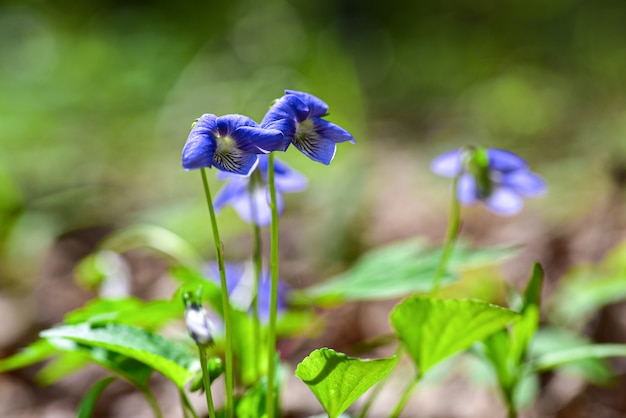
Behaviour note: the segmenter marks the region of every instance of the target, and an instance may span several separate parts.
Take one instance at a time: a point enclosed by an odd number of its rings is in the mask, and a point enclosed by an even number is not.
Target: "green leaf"
[[[84,396],[77,412],[77,418],[92,418],[96,402],[102,393],[110,383],[111,383],[116,379],[113,377],[107,377],[102,379],[93,385],[89,391]]]
[[[75,341],[81,344],[93,347],[100,347],[136,360],[149,366],[169,379],[180,388],[192,377],[199,366],[199,361],[194,354],[183,345],[167,340],[159,335],[142,329],[124,325],[110,324],[100,327],[92,327],[87,324],[56,327],[42,332],[41,337],[46,338],[61,338]]]
[[[9,371],[29,366],[42,361],[56,355],[59,351],[56,346],[49,341],[44,339],[40,339],[26,347],[21,351],[7,358],[0,360],[0,373]]]
[[[317,304],[334,304],[346,301],[388,299],[414,293],[431,291],[433,282],[441,257],[442,249],[426,247],[421,241],[411,240],[382,247],[365,254],[350,270],[321,284],[296,292],[293,296],[296,302],[312,301]],[[442,284],[449,284],[457,280],[456,273],[462,270],[496,263],[511,255],[513,251],[509,248],[471,249],[458,244],[452,253],[449,264],[450,269],[442,279]]]
[[[462,350],[469,348],[472,344],[485,338],[501,329],[507,324],[517,318],[519,314],[504,308],[479,301],[467,300],[444,300],[414,296],[404,300],[395,307],[391,314],[391,322],[396,332],[405,345],[409,354],[415,363],[421,375],[425,374],[430,368],[442,360]]]
[[[69,325],[82,323],[99,324],[114,323],[130,325],[152,330],[157,329],[165,324],[169,321],[182,317],[184,309],[183,305],[179,299],[144,301],[137,298],[130,297],[119,299],[96,299],[89,302],[83,307],[75,310],[67,314],[65,318],[65,323]]]
[[[53,384],[71,374],[85,367],[91,363],[90,358],[83,353],[81,353],[77,347],[76,351],[70,351],[60,354],[58,357],[44,365],[37,373],[35,378],[37,383],[43,386],[47,386]]]
[[[521,311],[521,318],[511,327],[511,352],[510,350],[511,361],[518,366],[523,363],[529,345],[539,325],[540,313],[541,294],[544,276],[544,271],[539,263],[535,263],[533,267],[532,273],[524,293]]]
[[[536,334],[530,346],[528,354],[530,358],[538,358],[548,354],[572,348],[591,345],[591,341],[584,337],[566,329],[559,329],[550,327],[540,329]],[[603,358],[589,358],[582,360],[568,363],[557,368],[560,371],[573,374],[593,383],[599,385],[607,385],[614,381],[615,373],[608,362]]]
[[[266,379],[261,379],[259,383],[247,391],[236,404],[236,414],[237,418],[259,418],[266,417],[266,397],[267,383]]]
[[[295,373],[313,392],[331,418],[336,418],[349,407],[364,393],[376,383],[386,376],[396,363],[396,357],[371,360],[365,360],[354,358],[327,348],[323,348],[314,351],[297,366]]]
[[[532,369],[535,371],[546,371],[554,368],[583,360],[596,358],[619,357],[626,357],[626,344],[593,344],[550,352],[533,360]]]

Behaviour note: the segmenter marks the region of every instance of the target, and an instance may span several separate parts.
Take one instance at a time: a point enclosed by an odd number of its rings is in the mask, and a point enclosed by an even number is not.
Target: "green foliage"
[[[391,314],[391,322],[393,327],[406,348],[408,353],[418,368],[419,375],[424,375],[428,370],[441,361],[458,352],[468,348],[474,343],[481,340],[498,331],[519,316],[515,312],[483,302],[470,300],[443,300],[414,296],[404,300],[395,307]]]
[[[98,399],[107,386],[116,379],[113,377],[107,377],[102,379],[93,385],[85,395],[83,398],[76,415],[77,418],[91,418],[93,414],[96,403]]]
[[[590,344],[551,352],[539,357],[532,362],[532,371],[543,371],[548,370],[571,363],[575,363],[584,360],[611,357],[626,357],[626,344]]]
[[[195,371],[199,369],[199,362],[195,355],[188,350],[183,345],[175,343],[164,338],[157,334],[139,328],[118,324],[110,324],[100,327],[93,327],[87,324],[61,326],[47,330],[41,333],[42,338],[60,338],[70,340],[89,347],[98,347],[127,357],[138,361],[161,373],[179,387],[183,387],[193,376]]]
[[[363,360],[351,357],[327,348],[323,348],[314,351],[297,366],[295,374],[311,389],[328,414],[329,418],[336,418],[342,413],[364,393],[376,383],[386,376],[396,363],[396,357],[371,360]]]
[[[336,304],[347,301],[387,299],[431,290],[442,252],[441,248],[430,248],[420,241],[412,240],[393,244],[373,250],[365,255],[349,270],[321,284],[308,288],[293,296],[297,300],[311,300],[317,304]],[[459,244],[454,250],[449,261],[449,271],[442,277],[442,284],[449,284],[458,280],[457,273],[463,270],[493,264],[510,256],[513,252],[511,248],[491,248],[471,249]]]

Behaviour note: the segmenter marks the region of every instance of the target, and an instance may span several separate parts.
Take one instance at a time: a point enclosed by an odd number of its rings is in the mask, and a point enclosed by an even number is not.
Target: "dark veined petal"
[[[431,166],[431,170],[436,174],[447,177],[455,177],[462,173],[462,151],[459,149],[455,149],[447,152],[437,157],[432,161]]]
[[[479,196],[476,182],[474,177],[470,174],[465,174],[459,177],[457,185],[457,196],[460,204],[467,206],[475,204],[479,200]]]
[[[231,203],[241,218],[248,223],[253,223],[260,227],[270,226],[271,222],[271,211],[268,198],[267,187],[257,187],[251,194],[247,193],[244,197],[238,198]],[[279,214],[281,214],[284,208],[284,203],[281,195],[277,192],[277,206]]]
[[[329,108],[327,104],[319,98],[308,93],[292,90],[285,90],[285,95],[292,95],[298,97],[308,108],[308,114],[300,116],[299,122],[304,120],[308,117],[321,117],[327,115]]]
[[[506,150],[493,148],[489,148],[487,151],[489,160],[489,165],[490,169],[505,172],[519,170],[527,167],[527,162],[522,158],[516,154]]]
[[[341,127],[333,123],[327,121],[320,118],[312,118],[314,126],[314,130],[322,137],[327,138],[332,140],[336,143],[347,142],[355,143],[356,142],[352,135],[348,131]]]
[[[248,117],[243,115],[235,114],[229,114],[217,118],[217,125],[218,131],[220,136],[229,136],[233,134],[237,128],[244,126],[255,127],[259,126],[255,121]]]
[[[222,187],[215,197],[213,202],[214,208],[216,212],[222,209],[226,205],[242,197],[242,196],[247,198],[247,190],[249,182],[249,177],[245,177],[237,175],[231,175],[234,177]],[[236,176],[239,178],[234,178]]]
[[[218,149],[213,155],[213,165],[219,169],[225,171],[232,173],[244,175],[249,175],[256,167],[258,163],[258,159],[256,154],[245,152],[237,148],[232,148],[232,149],[220,151]]]
[[[523,198],[512,189],[505,187],[497,187],[491,194],[491,195],[484,200],[489,209],[499,215],[510,216],[519,212],[523,206]]]
[[[336,146],[335,142],[327,138],[320,138],[315,132],[302,135],[296,135],[292,141],[293,145],[304,154],[314,161],[329,165],[334,157],[336,150]]]
[[[184,169],[188,170],[201,168],[205,167],[210,168],[213,164],[213,156],[216,149],[216,142],[215,133],[217,130],[217,117],[212,114],[203,114],[197,121],[191,131],[184,146],[182,153],[182,165]]]
[[[282,151],[284,141],[284,137],[281,131],[273,129],[266,129],[258,127],[252,127],[244,126],[236,129],[231,135],[238,148],[246,152],[257,153],[267,153],[278,150]]]
[[[540,196],[546,193],[547,189],[547,185],[543,178],[527,170],[518,170],[504,175],[501,180],[501,183],[506,186],[513,189],[525,197],[533,197]]]

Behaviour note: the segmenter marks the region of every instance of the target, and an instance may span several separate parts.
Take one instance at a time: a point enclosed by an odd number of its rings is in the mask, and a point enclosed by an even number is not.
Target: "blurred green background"
[[[626,2],[605,0],[592,2],[573,0],[496,2],[492,1],[316,1],[140,2],[112,1],[0,1],[0,204],[1,284],[5,287],[32,286],[40,271],[42,257],[58,236],[103,225],[112,229],[139,223],[153,223],[173,230],[210,256],[210,238],[198,173],[182,171],[179,155],[193,120],[203,113],[244,113],[259,121],[271,102],[287,87],[317,94],[331,106],[331,120],[352,131],[358,145],[341,144],[330,168],[309,161],[292,149],[281,157],[312,178],[308,192],[289,198],[285,223],[303,243],[301,255],[318,248],[323,257],[350,259],[366,245],[426,231],[420,227],[437,218],[435,237],[442,237],[449,183],[429,173],[428,162],[441,151],[469,143],[509,148],[523,156],[551,183],[550,195],[529,204],[531,213],[539,213],[551,229],[585,217],[623,181],[626,147]],[[248,230],[229,208],[221,216],[226,240]],[[384,223],[394,216],[412,223],[404,228]]]

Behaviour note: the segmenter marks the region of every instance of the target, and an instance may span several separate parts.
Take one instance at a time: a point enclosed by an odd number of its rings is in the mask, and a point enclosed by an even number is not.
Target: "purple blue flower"
[[[247,311],[252,311],[253,294],[255,275],[252,263],[237,263],[227,262],[225,265],[225,273],[229,297],[232,306],[240,310]],[[270,309],[271,281],[269,271],[262,270],[258,291],[257,301],[258,313],[260,319],[266,321],[269,319]],[[279,280],[278,286],[277,311],[279,314],[287,309],[287,299],[290,288],[283,282]],[[217,263],[210,263],[207,267],[207,276],[211,280],[219,284],[219,272]]]
[[[507,216],[517,214],[523,208],[523,199],[541,196],[547,191],[547,185],[541,177],[529,170],[527,162],[519,156],[507,150],[492,148],[462,148],[444,153],[435,159],[431,165],[432,172],[447,177],[458,177],[457,190],[458,201],[463,205],[472,205],[481,201],[492,211],[498,214]]]
[[[249,176],[218,172],[218,178],[227,181],[224,187],[219,191],[214,200],[214,207],[217,212],[227,205],[231,205],[243,220],[249,223],[254,223],[261,227],[271,225],[271,211],[269,203],[268,172],[269,160],[267,155],[258,155],[258,168]],[[275,159],[274,164],[277,205],[279,216],[284,211],[284,202],[282,193],[298,192],[304,190],[308,184],[306,177],[291,168],[286,164]]]
[[[265,116],[260,125],[265,128],[282,131],[284,138],[283,143],[278,149],[285,151],[291,143],[299,150],[313,160],[328,165],[334,157],[337,143],[346,142],[356,143],[353,136],[345,129],[333,123],[326,121],[323,117],[328,115],[328,105],[317,97],[307,93],[291,90],[285,90],[285,95],[275,102]]]
[[[276,149],[283,143],[283,133],[277,130],[263,129],[253,119],[240,115],[227,115],[219,117],[212,114],[203,114],[194,124],[182,152],[182,165],[186,170],[215,167],[222,171],[246,175],[253,171],[258,162],[257,154],[264,154]]]

